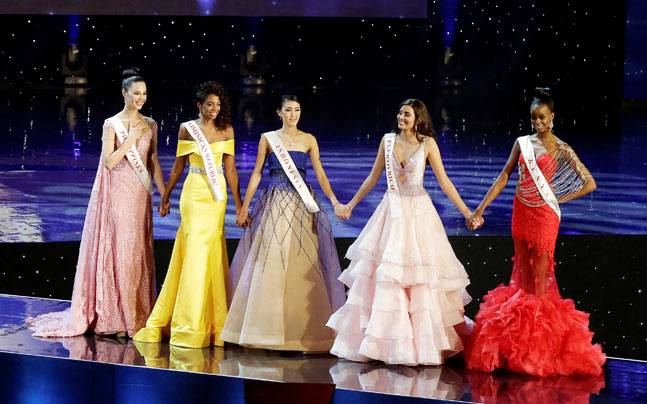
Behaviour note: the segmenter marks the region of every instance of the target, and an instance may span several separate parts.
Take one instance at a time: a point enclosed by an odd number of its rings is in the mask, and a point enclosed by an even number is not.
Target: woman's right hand
[[[242,209],[238,212],[236,220],[236,224],[241,227],[245,227],[249,225],[250,221],[250,219],[248,209]]]
[[[170,211],[170,206],[169,197],[165,195],[166,196],[163,196],[158,207],[158,213],[160,217],[165,217]]]
[[[468,229],[473,231],[476,230],[481,227],[484,223],[484,219],[481,212],[477,210],[475,210],[466,220],[466,225]]]
[[[334,207],[335,213],[337,217],[343,220],[346,220],[350,218],[352,213],[352,210],[347,203],[346,205],[340,204],[336,204]]]

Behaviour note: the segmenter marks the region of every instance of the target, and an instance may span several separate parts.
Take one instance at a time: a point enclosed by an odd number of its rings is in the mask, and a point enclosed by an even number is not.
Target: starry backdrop
[[[477,204],[506,158],[514,138],[529,133],[528,110],[531,89],[540,84],[553,87],[557,101],[556,133],[565,137],[604,186],[593,195],[573,203],[563,230],[571,234],[647,234],[647,187],[645,143],[642,139],[644,121],[626,123],[622,110],[625,3],[601,6],[583,1],[555,2],[469,1],[445,0],[428,2],[428,18],[333,18],[14,15],[0,17],[0,95],[0,129],[6,133],[0,151],[0,167],[14,172],[0,179],[0,193],[9,194],[22,209],[10,214],[28,219],[17,227],[33,229],[35,236],[6,237],[0,225],[0,240],[78,240],[85,204],[96,166],[103,119],[121,108],[119,77],[123,67],[140,66],[149,86],[149,99],[143,110],[160,124],[160,153],[165,170],[172,164],[179,123],[195,117],[191,93],[195,84],[208,79],[222,80],[231,94],[237,142],[237,158],[244,185],[252,165],[259,134],[276,128],[275,101],[282,92],[298,93],[305,109],[299,127],[316,134],[340,200],[350,199],[370,166],[380,137],[391,128],[395,107],[405,97],[423,98],[431,111],[448,171],[470,206]],[[467,235],[460,216],[430,177],[432,196],[451,235]],[[509,234],[510,196],[508,192],[493,205],[491,219],[481,234]],[[332,219],[337,236],[356,236],[380,198],[376,192],[367,199],[366,211],[343,223]],[[177,216],[170,220],[155,222],[156,237],[173,238]],[[61,206],[32,204],[29,195],[69,206],[59,215]],[[72,50],[79,50],[78,67],[62,62]],[[72,73],[88,81],[81,86],[63,85]],[[240,236],[228,212],[227,237]],[[50,177],[61,183],[57,189],[49,185]],[[256,56],[252,63],[245,63],[250,52]]]
[[[346,140],[345,147],[374,147],[391,123],[392,110],[402,98],[413,96],[425,99],[442,135],[442,149],[451,155],[453,149],[500,163],[515,136],[527,133],[529,91],[537,85],[553,86],[559,107],[557,127],[566,133],[577,150],[596,150],[585,161],[639,175],[645,171],[644,140],[623,141],[623,67],[626,7],[624,2],[598,3],[583,0],[559,1],[446,1],[430,1],[428,18],[254,18],[228,17],[0,15],[0,160],[3,169],[37,170],[60,165],[91,171],[95,169],[102,120],[120,108],[119,76],[123,67],[140,66],[149,86],[149,99],[144,112],[155,117],[162,127],[161,154],[174,155],[177,124],[194,116],[190,90],[201,80],[218,79],[231,89],[238,145],[242,146],[241,165],[250,164],[257,134],[276,125],[273,99],[282,92],[297,92],[305,101],[303,125],[323,135],[320,142]],[[644,237],[614,237],[610,235],[597,237],[565,237],[558,248],[560,285],[580,308],[591,313],[591,324],[608,354],[647,359],[645,283]],[[76,242],[44,244],[3,243],[1,249],[0,292],[69,298],[77,248]],[[477,299],[509,276],[511,243],[508,237],[452,237],[452,244],[473,279],[471,294]],[[77,44],[83,59],[82,75],[88,79],[88,90],[63,85],[66,74],[62,59],[72,43]],[[157,240],[158,279],[162,280],[170,252],[169,240]],[[241,62],[252,45],[261,61],[252,67]],[[248,85],[246,78],[262,77],[265,85]],[[77,151],[92,156],[88,161],[72,158]],[[64,189],[61,200],[74,197],[73,188]],[[635,152],[636,159],[620,159],[621,154]],[[65,133],[73,120],[75,138]],[[70,149],[69,155],[50,151],[58,148]],[[8,196],[0,184],[0,196]]]

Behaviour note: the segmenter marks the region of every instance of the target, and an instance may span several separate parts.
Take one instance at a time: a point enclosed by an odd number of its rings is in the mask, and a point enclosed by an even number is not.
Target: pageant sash
[[[544,200],[555,212],[561,220],[561,211],[556,197],[537,164],[533,147],[530,137],[530,135],[518,137],[518,142],[524,159],[529,172],[540,194]]]
[[[148,192],[152,195],[154,191],[153,188],[150,175],[137,150],[135,144],[132,144],[126,154],[127,159],[132,168],[139,179]],[[108,119],[115,131],[120,143],[124,143],[128,137],[129,134],[122,122],[118,117],[115,116]]]
[[[220,188],[219,176],[222,172],[222,169],[216,165],[215,160],[208,141],[198,125],[193,121],[183,122],[182,124],[196,143],[202,157],[206,175],[213,198],[217,201],[221,201],[225,199],[225,196]]]
[[[402,216],[401,200],[395,172],[393,166],[393,158],[395,139],[395,133],[388,133],[384,135],[385,168],[387,183],[387,194],[389,201],[391,216],[395,218]]]
[[[263,134],[269,143],[282,167],[285,173],[297,191],[302,200],[306,206],[307,210],[311,213],[315,213],[320,210],[292,159],[276,131],[272,132],[268,132]]]

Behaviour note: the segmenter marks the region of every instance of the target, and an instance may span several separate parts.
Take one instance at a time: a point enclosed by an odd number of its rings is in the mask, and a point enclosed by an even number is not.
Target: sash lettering
[[[136,148],[135,144],[132,144],[126,154],[127,159],[132,168],[144,187],[146,188],[148,192],[152,195],[154,191],[149,173],[147,168],[144,164]],[[122,122],[118,117],[115,116],[108,119],[115,131],[120,143],[124,143],[128,137],[129,134]]]
[[[268,132],[263,134],[265,136],[279,161],[285,173],[300,196],[306,207],[310,213],[315,213],[320,210],[302,177],[290,156],[288,151],[276,132]]]
[[[219,180],[218,169],[216,165],[215,160],[208,141],[198,125],[193,121],[189,121],[182,124],[187,130],[190,135],[197,144],[202,157],[208,182],[212,195],[216,201],[221,201],[225,199],[225,195],[221,189]]]

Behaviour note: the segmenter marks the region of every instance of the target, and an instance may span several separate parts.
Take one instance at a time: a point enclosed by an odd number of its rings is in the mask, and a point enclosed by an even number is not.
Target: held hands
[[[352,209],[348,204],[344,205],[338,202],[334,204],[333,205],[335,213],[335,214],[339,219],[346,220],[350,218],[352,213]]]
[[[165,217],[170,211],[170,206],[169,197],[165,194],[162,198],[158,207],[158,215],[161,217]]]
[[[477,210],[476,210],[467,218],[466,219],[465,224],[468,229],[473,231],[476,230],[481,227],[484,223],[485,222],[481,212]]]
[[[236,211],[236,224],[241,227],[246,227],[250,225],[251,223],[251,219],[249,215],[248,209],[244,208],[237,208]]]

